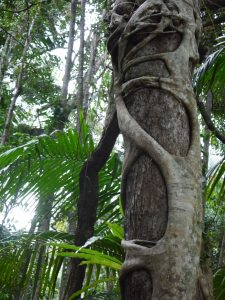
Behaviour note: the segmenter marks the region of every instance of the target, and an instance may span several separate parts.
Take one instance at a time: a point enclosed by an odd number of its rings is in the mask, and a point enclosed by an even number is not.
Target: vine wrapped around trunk
[[[196,103],[191,81],[193,68],[198,60],[198,49],[197,44],[201,26],[197,1],[187,0],[163,0],[129,1],[117,0],[111,14],[110,33],[108,48],[112,58],[115,80],[115,97],[119,126],[125,141],[125,158],[122,182],[122,200],[125,211],[125,239],[122,244],[126,251],[126,258],[121,271],[121,283],[123,299],[141,300],[180,299],[212,299],[204,285],[200,269],[200,261],[202,222],[201,180],[201,167],[199,133]]]

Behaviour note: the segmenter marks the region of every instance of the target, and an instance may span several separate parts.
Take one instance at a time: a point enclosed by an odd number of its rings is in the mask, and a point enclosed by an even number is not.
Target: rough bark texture
[[[192,90],[191,81],[193,67],[198,59],[197,41],[199,36],[200,28],[197,1],[156,0],[136,1],[128,1],[117,0],[112,12],[110,28],[111,32],[107,47],[111,53],[115,77],[115,96],[119,126],[125,141],[125,158],[122,182],[122,199],[125,210],[125,240],[122,244],[127,253],[121,274],[122,299],[136,300],[145,299],[157,300],[174,299],[211,299],[209,293],[205,287],[199,261],[201,245],[202,215],[201,190],[201,168],[199,134],[195,97]]]

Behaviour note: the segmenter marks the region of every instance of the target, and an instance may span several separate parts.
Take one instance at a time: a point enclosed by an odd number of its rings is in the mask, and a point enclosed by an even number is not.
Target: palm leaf
[[[220,268],[222,269],[217,270],[215,274],[214,273],[213,284],[214,299],[217,300],[221,300],[225,299],[225,268]]]

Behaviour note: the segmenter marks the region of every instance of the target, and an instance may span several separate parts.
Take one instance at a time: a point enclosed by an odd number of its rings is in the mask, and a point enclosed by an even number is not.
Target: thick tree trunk
[[[122,298],[127,300],[192,299],[210,299],[209,292],[205,289],[200,270],[200,258],[202,221],[200,145],[196,105],[191,83],[193,67],[198,59],[197,43],[200,27],[199,13],[196,1],[180,1],[160,0],[127,2],[118,0],[112,12],[110,28],[111,34],[108,43],[108,47],[111,54],[116,79],[115,94],[119,125],[125,141],[125,158],[122,183],[122,199],[125,210],[125,239],[122,243],[127,252],[121,275]],[[201,283],[200,289],[197,281]]]

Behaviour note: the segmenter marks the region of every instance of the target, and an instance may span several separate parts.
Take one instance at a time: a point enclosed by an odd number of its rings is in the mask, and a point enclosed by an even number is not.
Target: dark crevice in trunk
[[[132,272],[128,274],[124,280],[124,284],[125,286],[130,285],[130,290],[126,289],[126,300],[131,300],[135,299],[144,300],[151,300],[153,288],[151,276],[147,270],[138,270]],[[122,290],[123,298],[125,295],[125,291]],[[142,286],[142,289],[137,289],[138,286]]]
[[[163,177],[156,163],[149,157],[142,154],[131,167],[126,179],[126,203],[125,224],[126,240],[141,239],[151,241],[157,241],[162,238],[165,232],[167,224],[168,204],[166,185]],[[189,148],[189,138],[190,134],[189,119],[183,106],[179,103],[170,95],[158,89],[141,89],[129,97],[129,103],[127,103],[130,113],[142,127],[145,131],[149,133],[164,147],[171,153],[184,156],[186,155]],[[124,287],[124,299],[130,299],[134,300],[145,299],[149,299],[149,291],[147,288],[145,296],[143,289],[143,284],[146,280],[146,274],[141,271],[136,271],[123,282]],[[130,292],[136,290],[137,297]],[[146,286],[151,287],[150,281]],[[139,273],[140,279],[136,280]],[[142,295],[141,298],[137,295]]]
[[[126,202],[125,226],[126,238],[128,240],[139,239],[149,241],[158,241],[164,234],[166,229],[168,208],[167,201],[167,195],[166,186],[162,175],[154,161],[145,155],[141,155],[130,169],[130,171],[127,177]]]

